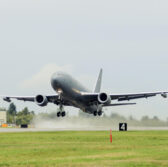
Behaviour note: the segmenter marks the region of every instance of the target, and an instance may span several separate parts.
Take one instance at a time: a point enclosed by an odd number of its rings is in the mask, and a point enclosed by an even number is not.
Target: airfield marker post
[[[112,130],[110,128],[110,141],[112,144]]]

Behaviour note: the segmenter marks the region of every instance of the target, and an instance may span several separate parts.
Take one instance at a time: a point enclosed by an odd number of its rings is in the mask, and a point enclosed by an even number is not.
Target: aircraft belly
[[[72,92],[69,94],[64,93],[63,96],[64,94],[63,98],[70,102],[72,106],[76,107],[80,109],[85,112],[90,113],[94,113],[92,112],[97,111],[97,106],[95,105],[90,105],[86,104],[86,103],[82,98],[80,94],[77,94],[73,92]]]
[[[79,108],[85,112],[92,113],[96,110],[97,110],[97,106],[87,104],[87,103],[81,94],[81,92],[89,92],[89,90],[88,90],[81,85],[75,80],[69,76],[67,75],[58,75],[60,76],[55,75],[54,77],[53,75],[52,81],[51,83],[54,90],[58,92],[59,91],[61,91],[62,99],[65,100],[71,105],[75,107]]]
[[[80,100],[80,96],[79,95],[71,94],[63,94],[63,98],[70,102],[72,105],[73,106],[81,109],[82,107],[83,109],[83,104]]]

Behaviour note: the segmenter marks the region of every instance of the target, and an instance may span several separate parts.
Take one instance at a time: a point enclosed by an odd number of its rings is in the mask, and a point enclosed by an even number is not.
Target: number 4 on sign
[[[127,131],[127,123],[119,123],[119,130],[122,131]]]
[[[124,132],[125,128],[125,124],[123,123],[121,127],[121,128]]]

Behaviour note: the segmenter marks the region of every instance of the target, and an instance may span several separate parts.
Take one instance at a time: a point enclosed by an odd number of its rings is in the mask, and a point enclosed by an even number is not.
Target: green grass
[[[67,131],[65,132],[42,132],[8,133],[0,133],[0,167],[6,167],[10,166],[15,167],[32,167],[43,167],[56,166],[60,167],[64,166],[69,167],[74,167],[78,166],[83,167],[112,166],[119,167],[133,167],[137,166],[140,167],[151,166],[158,167],[163,166],[168,167],[168,131],[145,131],[117,132],[113,132],[113,141],[112,145],[109,141],[109,132],[105,131],[97,131],[99,132],[91,131],[84,131],[80,132],[74,131]]]

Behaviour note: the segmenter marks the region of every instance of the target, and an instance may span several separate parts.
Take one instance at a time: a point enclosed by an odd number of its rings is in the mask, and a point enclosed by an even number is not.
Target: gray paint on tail
[[[101,68],[100,71],[96,84],[94,92],[97,93],[99,93],[101,89],[102,77],[103,70]]]

